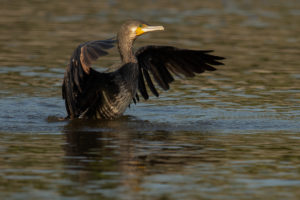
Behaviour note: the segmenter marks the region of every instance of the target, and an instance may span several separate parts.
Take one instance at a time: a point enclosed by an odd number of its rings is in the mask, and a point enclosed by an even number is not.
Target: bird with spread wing
[[[62,87],[62,93],[69,119],[80,118],[113,119],[117,118],[123,114],[128,106],[133,102],[138,102],[141,95],[146,101],[149,97],[149,89],[157,98],[159,94],[153,82],[153,80],[164,90],[168,90],[170,83],[174,81],[173,75],[192,77],[199,73],[217,70],[211,65],[223,65],[221,61],[223,57],[211,55],[211,51],[182,49],[170,46],[156,46],[152,45],[139,48],[135,53],[133,49],[133,43],[137,37],[147,32],[164,30],[164,26],[151,26],[142,21],[136,20],[129,20],[122,25],[117,35],[116,41],[113,39],[90,41],[80,44],[75,50],[66,69]],[[107,54],[107,50],[113,47],[117,44],[121,59],[121,63],[115,71],[109,72],[99,72],[91,68],[91,63],[99,57]]]

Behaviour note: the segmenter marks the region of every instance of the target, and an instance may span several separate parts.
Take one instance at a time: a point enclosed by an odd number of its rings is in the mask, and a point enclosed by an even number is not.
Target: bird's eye
[[[143,26],[143,24],[140,24],[139,27],[142,28]]]

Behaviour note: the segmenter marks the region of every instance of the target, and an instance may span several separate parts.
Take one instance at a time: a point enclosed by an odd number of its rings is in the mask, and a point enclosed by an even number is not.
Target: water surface
[[[280,199],[300,199],[300,177],[300,58],[300,2],[291,0],[283,1],[276,0],[266,1],[247,0],[201,1],[133,1],[46,1],[38,0],[14,1],[2,0],[0,11],[0,166],[0,199]],[[152,24],[165,26],[165,31],[143,36],[137,40],[136,47],[149,44],[161,44],[193,49],[215,49],[215,54],[226,57],[225,66],[219,67],[217,71],[202,74],[192,79],[178,79],[168,92],[162,92],[159,98],[153,97],[130,107],[121,119],[110,121],[79,120],[69,121],[60,121],[66,114],[61,94],[61,85],[65,67],[74,48],[81,42],[113,37],[123,21],[129,18],[140,18]],[[119,60],[118,51],[112,50],[108,56],[102,58],[93,65],[100,71]]]

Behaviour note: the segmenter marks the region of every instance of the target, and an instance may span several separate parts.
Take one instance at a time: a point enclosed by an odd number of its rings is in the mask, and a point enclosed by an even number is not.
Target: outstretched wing
[[[66,107],[68,114],[68,118],[75,118],[79,117],[85,112],[89,112],[87,109],[97,101],[99,101],[99,97],[97,93],[98,87],[101,86],[101,82],[105,79],[107,75],[96,71],[91,68],[91,63],[99,57],[108,54],[106,50],[114,46],[115,40],[113,39],[104,40],[90,41],[79,45],[75,50],[71,58],[66,70],[62,87],[62,95],[65,100]]]
[[[172,73],[178,76],[182,76],[191,77],[195,76],[195,73],[201,73],[205,71],[213,71],[217,69],[211,65],[223,65],[223,63],[219,61],[225,58],[208,54],[214,51],[189,50],[185,49],[181,49],[170,46],[144,46],[139,49],[135,54],[138,60],[140,73],[138,83],[138,88],[140,93],[145,100],[149,98],[145,83],[146,82],[151,91],[155,96],[159,96],[151,78],[150,73],[151,73],[156,82],[162,89],[167,90],[169,89],[169,84],[174,81]],[[136,98],[138,99],[138,95]]]

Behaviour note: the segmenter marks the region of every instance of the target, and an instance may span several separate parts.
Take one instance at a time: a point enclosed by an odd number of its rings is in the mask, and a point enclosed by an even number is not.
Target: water
[[[117,1],[12,1],[2,0],[0,10],[0,144],[0,199],[228,199],[300,199],[300,193],[300,87],[300,26],[300,2],[291,0],[283,1],[228,0],[218,1],[140,1],[121,2]],[[149,34],[138,39],[136,45],[161,44],[194,49],[215,49],[215,54],[226,57],[225,66],[219,67],[218,71],[203,74],[191,79],[177,80],[168,92],[162,92],[160,98],[155,97],[131,106],[122,118],[112,121],[60,121],[66,114],[61,95],[61,86],[64,70],[72,51],[79,43],[89,40],[111,38],[124,20],[128,18],[141,18],[154,25],[164,25],[167,31]],[[117,51],[110,51],[110,55],[100,59],[94,65],[99,71],[119,60]]]

